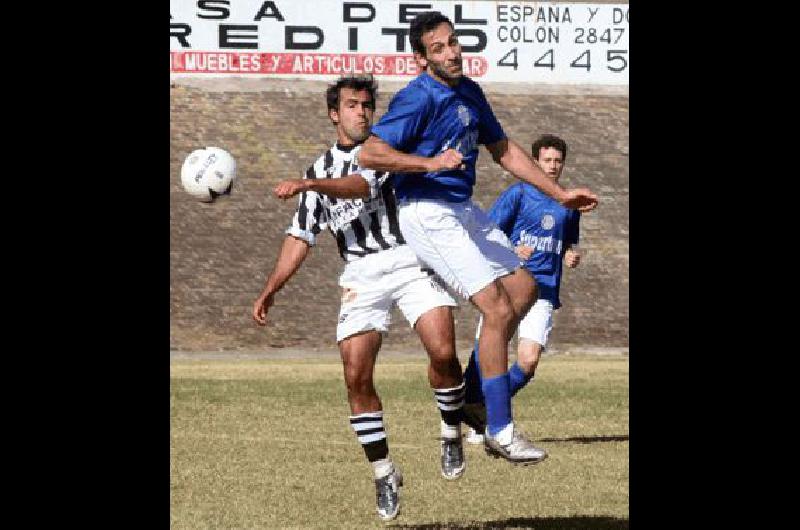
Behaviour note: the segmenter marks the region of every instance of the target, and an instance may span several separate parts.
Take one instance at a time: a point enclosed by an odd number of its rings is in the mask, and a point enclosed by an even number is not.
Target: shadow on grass
[[[536,441],[541,442],[566,442],[587,443],[606,442],[629,441],[629,435],[610,435],[608,436],[581,436],[561,438],[537,438]]]
[[[502,520],[478,522],[452,525],[435,523],[416,525],[389,525],[388,528],[423,530],[455,530],[509,528],[525,528],[541,530],[578,530],[583,529],[590,530],[627,530],[629,526],[629,520],[610,517],[582,516],[575,516],[571,517],[545,517],[523,518],[513,518]]]

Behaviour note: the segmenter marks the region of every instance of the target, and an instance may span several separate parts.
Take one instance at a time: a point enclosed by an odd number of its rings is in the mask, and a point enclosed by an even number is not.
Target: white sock
[[[373,467],[375,478],[378,479],[382,478],[388,475],[392,472],[394,468],[392,460],[388,457],[383,459],[378,460],[371,463]]]
[[[513,421],[499,431],[496,435],[492,436],[499,444],[504,445],[508,445],[512,442],[514,430],[514,426]]]
[[[461,437],[461,424],[453,425],[449,425],[440,419],[441,438],[450,439],[457,439]]]

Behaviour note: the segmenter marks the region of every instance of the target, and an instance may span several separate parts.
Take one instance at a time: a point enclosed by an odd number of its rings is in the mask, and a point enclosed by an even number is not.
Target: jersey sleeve
[[[508,237],[511,237],[519,208],[521,195],[521,189],[519,185],[514,185],[505,190],[496,200],[490,209],[488,215]]]
[[[495,143],[506,138],[506,135],[495,115],[479,84],[475,83],[478,94],[478,109],[480,114],[478,125],[478,130],[479,134],[478,139],[478,144],[489,145]]]
[[[371,133],[379,138],[395,149],[402,151],[409,147],[413,141],[421,136],[425,128],[428,116],[431,112],[430,106],[431,102],[427,93],[420,89],[412,90],[407,87],[397,92],[390,102],[388,109],[376,125],[372,126]]]
[[[315,244],[316,235],[327,226],[327,219],[325,215],[322,201],[318,193],[311,191],[307,191],[300,194],[298,201],[298,205],[292,220],[291,224],[285,233],[304,240],[312,246],[316,245]],[[313,166],[305,173],[304,178],[314,178],[315,173]]]

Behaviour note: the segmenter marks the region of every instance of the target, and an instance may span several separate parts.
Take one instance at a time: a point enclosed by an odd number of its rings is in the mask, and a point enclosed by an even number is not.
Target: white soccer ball
[[[186,158],[181,169],[181,181],[185,190],[196,199],[203,202],[211,202],[221,195],[230,194],[236,175],[236,162],[232,155],[225,150],[217,147],[206,147],[194,151]]]

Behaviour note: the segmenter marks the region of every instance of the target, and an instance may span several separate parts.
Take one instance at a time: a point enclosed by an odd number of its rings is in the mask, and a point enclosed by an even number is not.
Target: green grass
[[[371,469],[348,423],[349,412],[338,356],[292,360],[172,360],[170,402],[171,428],[170,458],[171,522],[172,529],[235,528],[385,528],[375,513]],[[515,398],[513,406],[516,423],[551,454],[541,465],[519,468],[484,455],[482,447],[466,444],[467,471],[460,481],[444,481],[439,474],[438,415],[426,375],[426,360],[421,357],[389,356],[379,359],[375,381],[383,402],[391,456],[405,476],[400,517],[387,526],[428,529],[451,528],[628,529],[628,357],[556,356],[542,358],[535,381]]]

